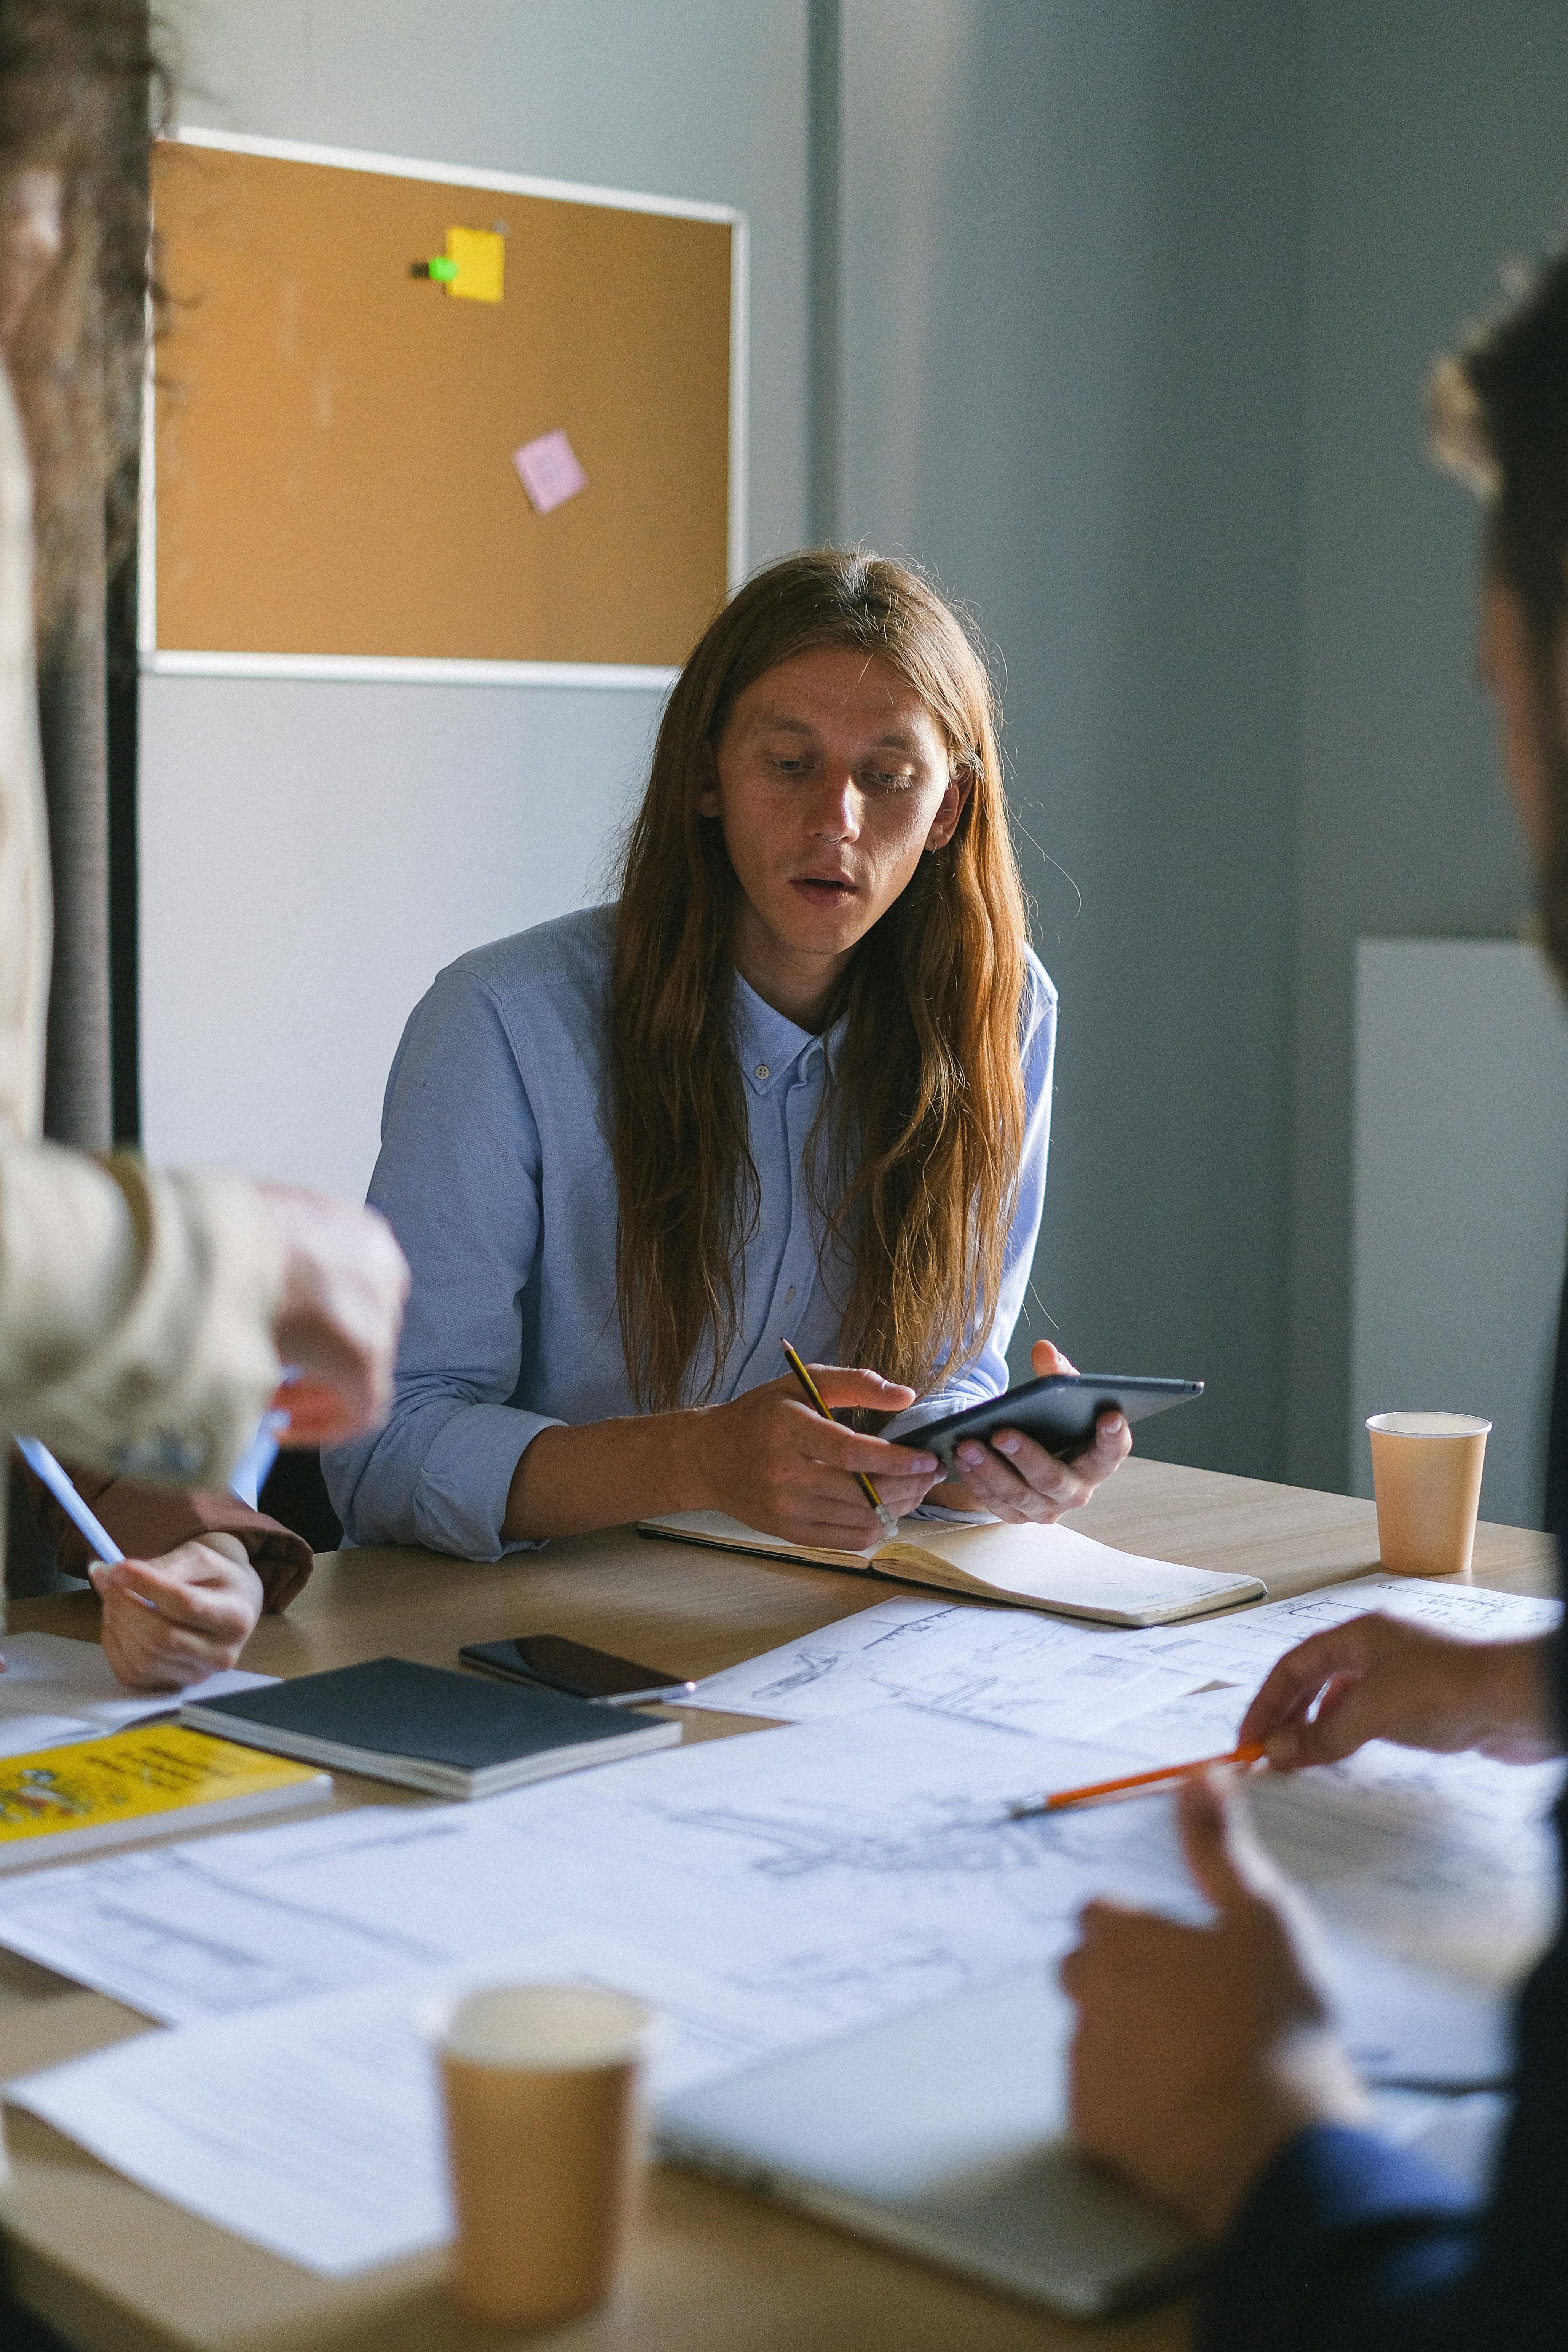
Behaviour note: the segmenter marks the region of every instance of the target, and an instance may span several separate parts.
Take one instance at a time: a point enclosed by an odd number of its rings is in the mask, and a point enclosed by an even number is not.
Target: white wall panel
[[[140,813],[142,1127],[147,1156],[163,1163],[214,1162],[361,1196],[374,1164],[386,1070],[407,1014],[437,971],[468,948],[590,902],[600,894],[620,821],[645,777],[659,702],[647,694],[150,677],[142,679]]]
[[[1349,1453],[1355,1492],[1372,1494],[1367,1415],[1385,1410],[1426,1409],[1481,1413],[1492,1419],[1481,1505],[1483,1516],[1514,1525],[1540,1526],[1544,1488],[1546,1432],[1568,1203],[1568,1016],[1542,959],[1531,946],[1498,941],[1360,940],[1356,959],[1352,1277],[1352,1366]]]

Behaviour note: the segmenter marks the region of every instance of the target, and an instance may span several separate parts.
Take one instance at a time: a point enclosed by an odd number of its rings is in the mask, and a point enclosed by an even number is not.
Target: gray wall
[[[1372,8],[1314,0],[1310,7],[1306,372],[1294,1087],[1289,1476],[1303,1483],[1344,1487],[1349,1365],[1352,951],[1357,936],[1510,935],[1529,900],[1524,864],[1499,785],[1485,699],[1473,677],[1473,606],[1477,523],[1471,502],[1426,462],[1418,425],[1430,361],[1495,301],[1504,259],[1538,253],[1560,233],[1568,199],[1568,17],[1558,0],[1381,0]]]
[[[1266,1472],[1283,1453],[1288,1088],[1300,331],[1300,53],[1291,10],[1171,0],[1087,6],[1079,0],[848,0],[844,14],[845,532],[919,554],[968,601],[1006,667],[1007,747],[1037,944],[1063,994],[1050,1186],[1026,1336],[1056,1336],[1080,1365],[1205,1376],[1205,1401],[1140,1434],[1147,1451]]]
[[[843,530],[920,553],[968,598],[1006,661],[1009,745],[1040,946],[1064,992],[1055,1147],[1033,1318],[1079,1358],[1205,1374],[1210,1398],[1146,1433],[1145,1449],[1338,1488],[1348,1485],[1353,940],[1360,935],[1511,935],[1530,896],[1471,665],[1475,512],[1426,459],[1418,415],[1429,364],[1495,297],[1500,262],[1557,236],[1568,195],[1568,16],[1553,0],[1382,0],[1372,9],[1325,1],[843,0]]]

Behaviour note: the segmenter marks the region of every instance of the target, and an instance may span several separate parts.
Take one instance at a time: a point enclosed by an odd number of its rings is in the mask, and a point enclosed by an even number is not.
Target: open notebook
[[[996,1522],[966,1526],[916,1519],[901,1521],[899,1538],[867,1555],[800,1546],[756,1531],[721,1512],[687,1510],[637,1522],[640,1535],[775,1559],[878,1576],[1063,1615],[1124,1626],[1152,1626],[1268,1597],[1257,1577],[1219,1573],[1125,1553],[1064,1527]]]

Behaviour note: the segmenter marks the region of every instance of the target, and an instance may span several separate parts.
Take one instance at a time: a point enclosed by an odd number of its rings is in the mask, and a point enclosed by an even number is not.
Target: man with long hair
[[[1558,2352],[1568,2344],[1568,2268],[1561,2234],[1568,2210],[1568,1937],[1563,1930],[1527,1985],[1518,2013],[1516,2095],[1489,2203],[1479,2210],[1425,2164],[1382,2143],[1291,1928],[1293,1899],[1215,1788],[1186,1788],[1178,1809],[1190,1866],[1216,1918],[1198,1929],[1105,1904],[1090,1905],[1063,1976],[1081,2011],[1073,2056],[1073,2117],[1084,2145],[1177,2210],[1222,2249],[1199,2339],[1207,2352]],[[1431,410],[1438,457],[1486,496],[1489,509],[1481,602],[1481,670],[1497,705],[1504,764],[1537,873],[1545,946],[1568,983],[1568,253],[1552,262],[1515,309],[1436,371]],[[1373,1738],[1444,1752],[1472,1748],[1522,1762],[1562,1751],[1568,1722],[1568,1632],[1541,1641],[1471,1645],[1373,1615],[1305,1642],[1275,1667],[1240,1725],[1241,1740],[1262,1740],[1276,1769],[1338,1760]],[[1556,1820],[1568,1855],[1568,1797]]]
[[[990,677],[959,616],[915,569],[868,554],[824,550],[782,558],[745,584],[707,629],[670,696],[615,901],[470,953],[441,975],[409,1023],[392,1070],[372,1200],[388,1214],[415,1273],[395,1404],[382,1435],[339,1450],[326,1464],[336,1508],[356,1541],[417,1541],[471,1558],[666,1510],[713,1507],[791,1540],[858,1550],[878,1541],[878,1523],[854,1474],[868,1475],[894,1514],[920,1506],[940,1474],[919,1424],[1006,1387],[1005,1349],[1024,1299],[1044,1200],[1056,994],[1030,949],[1007,826]],[[1083,1501],[1129,1446],[1121,1417],[1106,1415],[1091,1452],[1069,1466],[1015,1432],[964,1449],[937,1503],[1046,1521]],[[823,1423],[802,1401],[780,1358],[784,1339],[812,1358],[828,1405],[895,1420],[882,1433]],[[1040,1342],[1037,1371],[1066,1363]]]

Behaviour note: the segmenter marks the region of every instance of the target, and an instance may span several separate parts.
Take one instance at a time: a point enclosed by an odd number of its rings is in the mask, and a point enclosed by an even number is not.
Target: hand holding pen
[[[211,1533],[191,1539],[154,1559],[128,1559],[50,1449],[36,1438],[18,1434],[14,1441],[21,1455],[81,1534],[94,1558],[88,1576],[103,1606],[100,1633],[104,1652],[118,1678],[128,1689],[176,1688],[235,1664],[262,1607],[262,1587],[244,1546],[234,1536]],[[286,1407],[289,1373],[233,1475],[230,1490],[253,1508],[290,1419]]]
[[[788,1339],[784,1339],[781,1344],[792,1371],[812,1407],[826,1421],[833,1423],[835,1417],[830,1408],[824,1401],[810,1372]],[[886,1507],[870,1477],[863,1470],[858,1469],[853,1474],[877,1517],[885,1537],[889,1540],[897,1539],[898,1521]]]
[[[887,1539],[886,1531],[858,1479],[868,1477],[892,1522],[915,1508],[943,1473],[917,1432],[905,1443],[848,1428],[833,1415],[856,1408],[889,1417],[915,1402],[913,1391],[866,1369],[817,1365],[807,1373],[822,1404],[811,1401],[798,1373],[792,1371],[745,1391],[725,1403],[678,1413],[652,1425],[660,1433],[648,1492],[661,1496],[658,1508],[710,1508],[793,1544],[860,1553]]]

